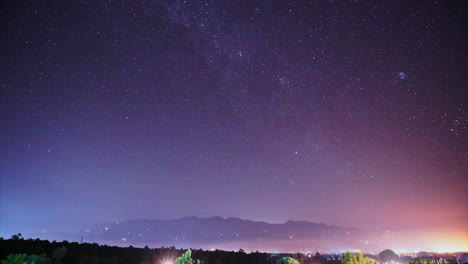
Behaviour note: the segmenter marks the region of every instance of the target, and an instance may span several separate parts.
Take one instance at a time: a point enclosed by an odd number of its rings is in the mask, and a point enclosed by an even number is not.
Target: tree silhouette
[[[343,264],[374,264],[377,262],[374,260],[364,256],[362,252],[360,252],[357,254],[356,254],[349,252],[344,252],[342,256],[342,260]]]
[[[378,254],[379,257],[381,261],[385,262],[394,261],[398,260],[399,256],[393,251],[389,249],[386,249]]]
[[[16,234],[15,234],[11,236],[11,239],[14,240],[18,240],[23,239],[22,234],[20,233]]]
[[[67,248],[64,246],[63,246],[55,249],[52,255],[53,263],[56,264],[62,264],[62,260],[68,252]]]
[[[176,264],[200,264],[200,260],[196,260],[198,261],[196,262],[191,258],[191,254],[192,252],[189,248],[182,256],[176,259]]]
[[[293,258],[291,257],[284,257],[279,260],[278,260],[276,264],[299,264],[299,262]]]
[[[7,258],[1,261],[1,264],[49,264],[51,263],[49,258],[48,258],[44,255],[37,255],[17,254],[12,254],[7,256]]]

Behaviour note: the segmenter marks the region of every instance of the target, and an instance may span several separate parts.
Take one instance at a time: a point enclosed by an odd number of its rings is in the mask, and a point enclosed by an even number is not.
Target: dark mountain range
[[[112,241],[117,241],[131,243],[135,245],[154,242],[160,242],[170,244],[180,244],[176,242],[225,242],[249,240],[261,241],[262,240],[294,240],[317,239],[340,239],[347,238],[360,232],[357,229],[319,223],[315,223],[303,221],[290,221],[280,224],[273,224],[265,222],[254,221],[237,218],[224,218],[216,216],[211,218],[188,217],[170,220],[132,220],[121,222],[117,222],[101,225],[92,230],[86,230],[85,235],[87,240]]]

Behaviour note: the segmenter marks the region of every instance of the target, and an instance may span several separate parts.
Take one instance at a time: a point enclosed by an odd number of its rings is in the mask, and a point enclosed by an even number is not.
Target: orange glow
[[[435,233],[427,235],[428,241],[428,246],[425,250],[433,252],[442,253],[448,253],[455,252],[468,251],[468,237],[466,233],[462,232],[456,232],[458,233],[450,232],[446,232],[444,233]]]
[[[367,249],[377,251],[384,247],[392,248],[395,252],[402,253],[416,253],[421,251],[425,251],[439,253],[466,252],[468,251],[468,233],[463,230],[458,229],[437,231],[432,230],[409,231],[407,230],[404,231],[394,232],[392,237],[384,238],[381,243],[375,244]]]
[[[466,233],[460,232],[462,233],[452,234],[454,233],[448,234],[440,234],[434,237],[431,244],[434,245],[432,251],[436,252],[441,253],[453,252],[468,251],[468,238]]]

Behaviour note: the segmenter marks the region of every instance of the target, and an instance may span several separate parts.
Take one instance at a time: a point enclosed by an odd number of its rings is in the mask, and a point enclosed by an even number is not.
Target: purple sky
[[[425,236],[438,232],[457,241],[457,246],[468,250],[467,129],[466,88],[468,84],[466,1],[84,1],[18,1],[0,11],[1,32],[0,67],[0,236],[8,237],[17,232],[34,235],[41,233],[75,232],[85,226],[106,221],[145,218],[168,219],[185,216],[232,216],[275,223],[293,219],[355,227],[368,230],[398,229],[419,232]]]

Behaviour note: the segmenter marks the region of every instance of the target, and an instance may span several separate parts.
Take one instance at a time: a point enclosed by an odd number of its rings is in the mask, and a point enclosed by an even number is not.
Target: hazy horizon
[[[398,253],[405,253],[426,251],[439,253],[468,251],[466,245],[466,233],[460,233],[448,230],[440,230],[436,231],[430,230],[401,229],[369,230],[357,229],[359,236],[353,236],[346,240],[329,238],[277,239],[249,239],[205,240],[189,239],[185,241],[163,240],[155,238],[144,241],[110,239],[89,237],[89,229],[98,229],[111,224],[121,224],[127,221],[138,221],[142,219],[131,219],[127,220],[112,221],[90,225],[83,225],[80,230],[70,230],[74,232],[51,233],[45,227],[43,232],[34,233],[17,231],[27,238],[37,238],[61,241],[66,240],[72,242],[96,243],[109,245],[142,247],[147,246],[154,248],[175,246],[177,248],[200,248],[206,250],[217,249],[221,250],[236,251],[241,248],[249,252],[257,251],[264,252],[315,252],[328,253],[358,250],[369,253],[377,253],[385,249],[390,248]],[[0,233],[0,237],[8,238],[15,233],[11,234]],[[177,220],[182,218],[177,219],[158,219],[166,221]],[[285,224],[285,222],[269,224]],[[183,218],[191,218],[194,216],[188,216]],[[149,221],[156,219],[143,219]],[[233,217],[222,217],[226,219]],[[254,221],[261,222],[269,223],[264,221]]]

